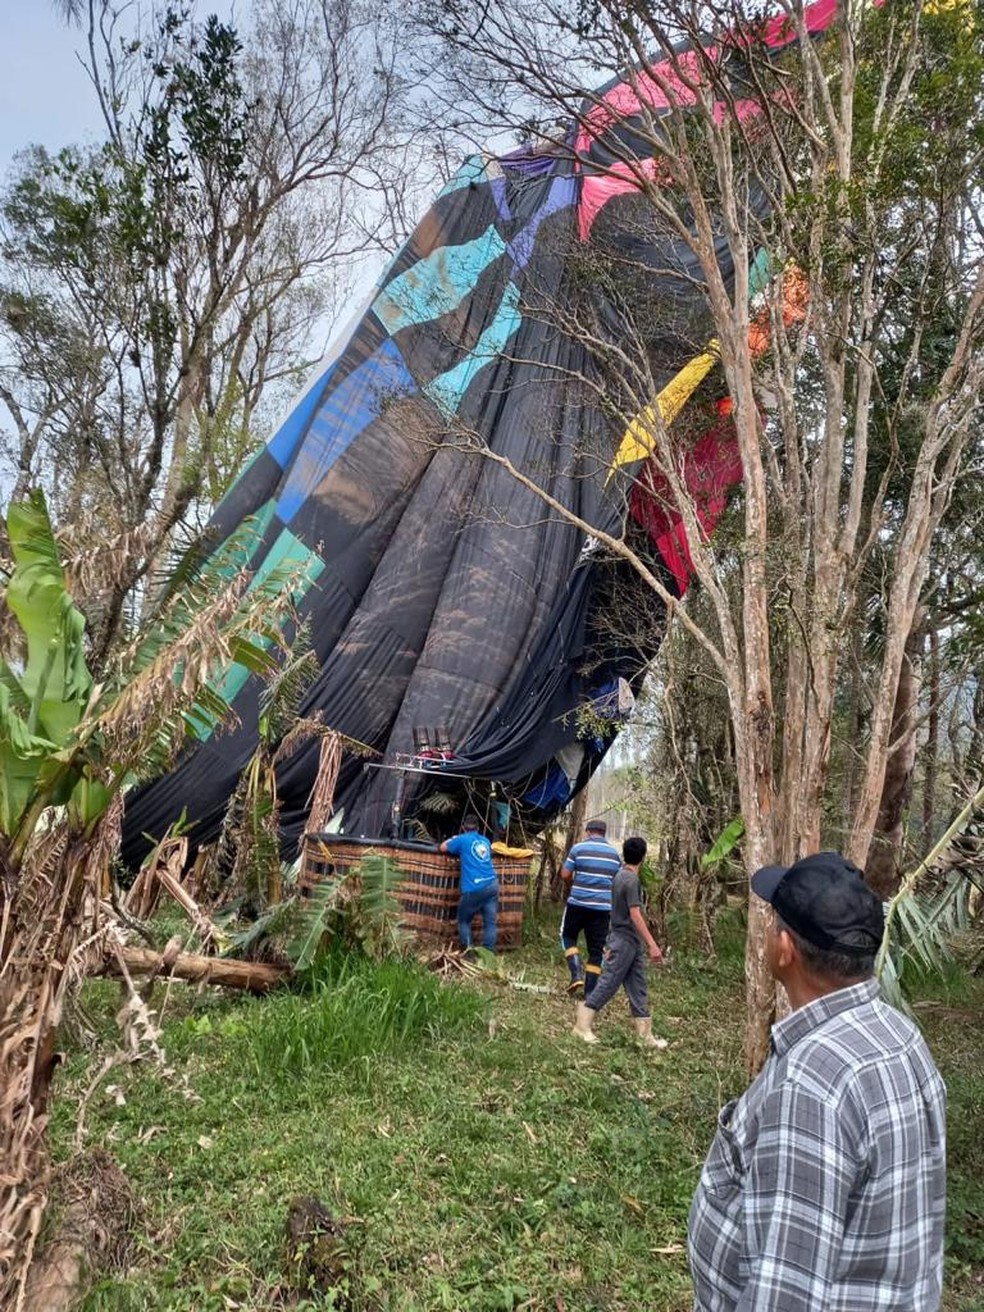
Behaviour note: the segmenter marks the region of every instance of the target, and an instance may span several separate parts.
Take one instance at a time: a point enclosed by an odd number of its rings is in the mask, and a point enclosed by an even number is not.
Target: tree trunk
[[[916,749],[916,716],[920,685],[919,672],[923,639],[921,616],[917,614],[916,621],[906,643],[893,710],[891,740],[896,746],[887,759],[880,808],[865,869],[868,883],[885,901],[898,890],[904,832],[904,816],[909,806]]]
[[[863,701],[863,682],[862,678],[864,635],[860,624],[854,624],[851,641],[851,665],[846,720],[848,727],[846,773],[842,803],[842,829],[844,833],[850,832],[860,787],[859,746],[864,740],[866,716]]]
[[[974,671],[975,687],[972,706],[971,736],[965,759],[965,773],[967,780],[978,787],[984,772],[984,663],[980,663]]]
[[[940,713],[940,689],[939,634],[934,626],[929,634],[929,708],[926,743],[924,749],[923,826],[921,853],[923,856],[931,849],[935,824],[935,806],[938,772]]]
[[[782,808],[777,810],[771,762],[775,739],[775,724],[767,681],[762,681],[754,706],[740,722],[733,721],[735,732],[735,756],[742,813],[745,823],[744,855],[749,881],[756,870],[776,858],[776,842],[773,831]],[[771,1026],[775,1015],[776,987],[768,962],[767,939],[771,914],[766,904],[752,894],[749,886],[745,965],[746,1003],[745,1062],[749,1075],[757,1073],[768,1054]]]
[[[749,1076],[758,1073],[768,1056],[771,1027],[775,1013],[776,987],[769,965],[767,951],[767,939],[771,924],[771,909],[757,897],[749,895],[748,928],[745,963],[746,1007],[745,1063]]]
[[[82,936],[84,902],[88,888],[98,889],[93,845],[84,840],[51,854],[38,873],[7,876],[0,906],[0,1034],[0,1157],[3,1167],[0,1189],[0,1307],[13,1311],[22,1307],[28,1274],[48,1196],[50,1166],[45,1140],[51,1083],[59,1061],[54,1041],[71,972],[66,969]],[[290,971],[274,965],[218,960],[173,952],[173,956],[128,946],[120,949],[123,961],[130,972],[160,972],[178,978],[264,992],[286,979]],[[119,974],[118,959],[106,960],[102,974]],[[58,883],[47,874],[56,870]]]
[[[56,1232],[47,1238],[29,1272],[25,1291],[24,1312],[68,1312],[77,1306],[85,1287],[106,1268],[125,1268],[133,1248],[133,1230],[138,1208],[131,1186],[114,1160],[100,1147],[87,1153],[76,1156],[57,1169],[52,1189],[57,1220]]]
[[[583,836],[588,804],[588,787],[586,786],[575,796],[570,809],[566,845],[567,852]]]

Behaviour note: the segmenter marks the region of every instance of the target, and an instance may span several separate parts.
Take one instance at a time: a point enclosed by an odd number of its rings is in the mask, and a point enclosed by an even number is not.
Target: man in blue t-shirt
[[[612,881],[622,865],[619,851],[606,839],[607,827],[603,819],[588,820],[585,840],[572,846],[563,864],[562,877],[571,885],[561,924],[561,942],[571,976],[569,992],[590,996],[601,973],[603,950],[609,930],[609,922],[612,904]],[[580,933],[584,934],[588,959],[586,970],[582,965],[578,947]]]
[[[495,951],[497,939],[498,882],[491,856],[491,840],[480,832],[478,818],[469,814],[462,823],[462,832],[439,845],[439,851],[458,857],[460,862],[460,897],[457,915],[459,938],[462,948],[469,949],[472,944],[471,925],[475,914],[481,914],[483,927],[483,946],[490,951]]]

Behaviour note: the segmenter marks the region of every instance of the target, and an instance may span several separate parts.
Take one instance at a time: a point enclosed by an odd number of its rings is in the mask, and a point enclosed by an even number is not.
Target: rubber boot
[[[582,1002],[578,1002],[575,1024],[572,1031],[584,1041],[591,1044],[598,1043],[598,1037],[593,1031],[593,1023],[596,1014],[594,1010]]]
[[[572,979],[567,987],[567,992],[572,995],[583,992],[585,975],[583,965],[577,947],[567,948],[565,955],[567,963]]]
[[[638,1044],[642,1047],[661,1050],[667,1048],[668,1044],[665,1039],[655,1037],[652,1033],[652,1017],[634,1017],[633,1022]]]
[[[589,963],[586,968],[584,987],[584,992],[585,1000],[589,999],[601,975],[601,966]]]

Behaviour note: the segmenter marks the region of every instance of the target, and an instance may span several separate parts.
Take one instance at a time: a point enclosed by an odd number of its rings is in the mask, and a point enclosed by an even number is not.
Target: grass
[[[945,1077],[948,1091],[948,1132],[947,1293],[943,1306],[951,1312],[984,1312],[984,1106],[984,979],[971,977],[954,964],[942,979],[915,978],[910,985],[918,998],[914,1011]]]
[[[139,1195],[142,1223],[132,1269],[90,1291],[84,1312],[255,1312],[288,1304],[284,1234],[288,1203],[296,1194],[315,1194],[347,1222],[342,1271],[335,1293],[288,1303],[302,1309],[346,1307],[353,1312],[519,1312],[620,1312],[639,1308],[679,1312],[692,1306],[683,1248],[689,1203],[720,1101],[741,1089],[741,926],[729,919],[722,925],[715,962],[687,949],[681,923],[669,967],[652,974],[655,1027],[672,1042],[664,1054],[643,1054],[632,1045],[622,1004],[616,1003],[598,1024],[603,1043],[590,1050],[570,1038],[571,1003],[559,992],[539,993],[536,987],[559,987],[564,973],[550,924],[501,964],[525,989],[500,981],[443,985],[416,967],[328,958],[306,995],[284,994],[256,1001],[174,988],[158,994],[170,1075],[146,1064],[114,1071],[87,1108],[88,1143],[103,1143],[121,1163]],[[951,1087],[951,1226],[947,1312],[981,1312],[984,1197],[984,1079],[980,1055],[982,990],[957,996],[953,980],[919,1012]],[[64,1153],[74,1126],[72,1096],[92,1077],[93,1053],[73,1050],[53,1134]],[[91,984],[86,1004],[95,1027],[108,1039],[117,998],[114,985]]]
[[[336,951],[322,957],[306,975],[303,993],[280,993],[236,1026],[244,1062],[258,1080],[288,1084],[293,1091],[298,1081],[329,1067],[345,1077],[347,1084],[372,1082],[378,1052],[399,1058],[432,1039],[448,1039],[475,1029],[489,1010],[487,999],[474,990],[443,987],[439,979],[418,964],[389,959],[378,963],[356,954]]]

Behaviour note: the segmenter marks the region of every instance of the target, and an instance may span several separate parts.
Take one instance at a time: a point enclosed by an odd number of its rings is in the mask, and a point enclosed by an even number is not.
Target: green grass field
[[[159,986],[151,1004],[162,1011],[167,1072],[146,1062],[112,1071],[86,1109],[87,1145],[103,1144],[124,1168],[139,1199],[140,1223],[129,1269],[101,1282],[84,1301],[85,1312],[229,1312],[233,1309],[348,1308],[355,1312],[524,1309],[552,1312],[683,1312],[691,1306],[683,1242],[690,1198],[720,1102],[741,1088],[741,926],[731,919],[721,927],[716,961],[688,950],[682,925],[668,967],[651,974],[655,1027],[671,1041],[666,1053],[644,1054],[632,1046],[625,1005],[619,1000],[598,1022],[602,1043],[590,1050],[569,1035],[572,1006],[560,990],[564,973],[550,920],[500,964],[519,987],[500,979],[444,984],[408,968],[329,961],[314,992],[255,1000]],[[951,1088],[951,1208],[947,1312],[984,1308],[984,1058],[983,991],[956,977],[934,989],[920,1015]],[[295,1195],[316,1195],[346,1222],[336,1291],[307,1298],[289,1289],[285,1226],[288,1204]],[[74,1131],[76,1098],[98,1064],[98,1053],[72,1045],[54,1129],[58,1152],[66,1154]],[[111,1044],[117,987],[90,984],[84,1004],[93,1028]]]

